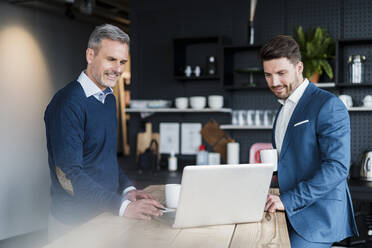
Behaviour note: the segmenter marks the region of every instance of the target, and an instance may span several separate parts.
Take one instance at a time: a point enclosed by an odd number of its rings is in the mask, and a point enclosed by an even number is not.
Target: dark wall
[[[131,90],[133,99],[173,99],[178,96],[221,94],[226,97],[225,106],[235,109],[276,109],[279,105],[268,90],[242,91],[225,91],[218,80],[202,81],[178,81],[173,78],[173,39],[186,37],[224,36],[230,39],[232,45],[247,44],[247,27],[250,9],[250,2],[241,0],[232,1],[212,0],[199,1],[193,0],[184,1],[176,0],[170,0],[150,1],[139,0],[131,2],[132,70],[132,83]],[[306,28],[320,26],[327,28],[333,39],[348,38],[361,38],[372,37],[371,12],[372,2],[367,0],[280,0],[258,0],[255,18],[256,43],[261,44],[278,34],[292,34],[293,27],[301,25]],[[372,129],[368,124],[372,119],[372,112],[350,112],[352,127],[352,161],[359,161],[361,153],[366,149],[372,149]],[[160,121],[193,122],[200,122],[205,123],[209,118],[213,118],[223,125],[231,122],[231,116],[224,114],[156,114],[147,119],[152,121],[156,131]],[[241,145],[241,162],[247,162],[249,158],[248,154],[250,146],[255,142],[271,142],[271,134],[269,130],[228,131]],[[143,125],[138,115],[132,114],[130,125],[130,145],[135,148],[137,131],[143,131]],[[372,94],[371,89],[346,89],[344,93],[352,95],[356,102],[360,101],[366,93]],[[340,94],[339,90],[331,89],[335,94]]]
[[[0,240],[14,236],[46,228],[49,210],[50,194],[50,180],[44,123],[43,117],[46,106],[56,91],[78,76],[85,66],[85,52],[88,36],[93,28],[92,24],[84,23],[69,19],[64,16],[18,5],[0,0],[0,83],[1,87],[0,100],[1,105],[0,110],[1,119],[0,130],[0,155],[1,159],[0,188]]]

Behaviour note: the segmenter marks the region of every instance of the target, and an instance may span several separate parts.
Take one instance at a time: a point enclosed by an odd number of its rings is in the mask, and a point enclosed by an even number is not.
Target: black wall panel
[[[293,26],[302,26],[306,29],[310,27],[315,28],[313,27],[319,26],[327,28],[328,31],[332,37],[337,38],[340,36],[340,12],[341,14],[340,4],[341,0],[326,0],[328,1],[320,0],[286,0],[287,13],[285,17],[286,21],[286,31],[288,34],[292,34]]]
[[[286,34],[285,24],[286,18],[286,11],[287,13],[286,5],[286,1],[268,0],[263,1],[257,1],[256,13],[254,21],[256,38],[256,44],[263,44],[271,39],[273,35],[280,34]]]
[[[344,0],[343,3],[344,14],[343,24],[344,22],[343,38],[372,38],[372,4],[370,0]]]
[[[187,37],[224,36],[230,39],[232,45],[242,45],[247,44],[247,29],[249,17],[250,1],[246,0],[226,1],[219,0],[215,1],[211,0],[197,1],[166,0],[152,1],[137,0],[131,2],[131,34],[132,40],[131,51],[133,63],[132,68],[132,81],[131,90],[133,99],[167,99],[172,100],[178,96],[186,96],[220,94],[225,95],[225,106],[235,109],[276,109],[279,105],[268,89],[256,90],[225,91],[219,80],[179,81],[173,78],[173,39]],[[326,27],[334,39],[347,38],[372,38],[372,0],[259,0],[257,5],[255,17],[255,40],[256,44],[262,44],[277,34],[292,34],[294,25],[301,25],[305,28],[319,26]],[[352,162],[359,162],[361,152],[367,149],[372,150],[372,134],[371,130],[372,112],[350,112],[352,129]],[[222,124],[227,124],[231,122],[231,114],[156,114],[148,118],[153,122],[154,130],[158,131],[158,124],[163,121],[194,122],[204,123],[213,117]],[[271,142],[271,134],[270,130],[226,131],[241,144],[241,162],[248,162],[249,158],[248,154],[250,146],[255,142]],[[144,125],[137,114],[131,114],[130,131],[130,139],[133,155],[135,148],[135,138],[138,131],[143,131]],[[370,47],[345,48],[345,54],[363,53],[367,56],[366,69],[366,77],[371,79],[372,61]],[[361,89],[347,88],[342,91],[331,89],[334,93],[339,94],[343,93],[352,95],[356,104],[360,104],[363,97],[367,94],[372,94],[371,88]]]

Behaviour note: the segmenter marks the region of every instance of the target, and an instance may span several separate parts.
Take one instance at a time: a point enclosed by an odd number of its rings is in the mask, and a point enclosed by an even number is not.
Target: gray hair
[[[103,39],[107,39],[120,42],[129,45],[130,41],[128,34],[127,34],[119,28],[113,25],[109,24],[105,24],[103,25],[97,26],[92,33],[89,38],[88,44],[88,48],[89,48],[93,49],[96,53],[98,52],[101,46],[101,42]]]

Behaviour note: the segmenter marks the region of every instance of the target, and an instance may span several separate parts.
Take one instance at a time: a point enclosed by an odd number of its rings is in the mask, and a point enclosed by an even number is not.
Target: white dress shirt
[[[290,120],[294,110],[298,102],[302,96],[307,87],[309,83],[309,82],[306,78],[286,100],[278,99],[279,102],[283,105],[277,119],[275,131],[275,142],[278,152],[279,155],[281,150],[282,144],[284,139],[288,124]]]
[[[113,93],[112,89],[108,87],[105,91],[103,91],[86,75],[84,71],[83,70],[77,80],[81,85],[87,98],[93,95],[97,100],[104,104],[106,96]],[[122,203],[119,210],[119,216],[123,216],[125,211],[127,207],[127,206],[132,202],[126,199],[126,195],[129,191],[137,189],[135,187],[131,186],[130,186],[125,189],[124,189],[122,194],[125,199]]]
[[[93,95],[97,100],[103,103],[105,102],[106,95],[113,94],[113,93],[112,89],[109,87],[104,91],[103,91],[86,75],[84,71],[83,70],[77,80],[81,85],[87,98]]]

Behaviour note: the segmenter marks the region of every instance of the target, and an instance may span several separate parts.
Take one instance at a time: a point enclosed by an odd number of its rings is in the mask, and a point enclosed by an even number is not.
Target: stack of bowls
[[[188,98],[186,97],[177,97],[175,100],[175,104],[176,108],[181,109],[187,109],[188,107]]]
[[[211,109],[221,109],[223,107],[223,103],[224,99],[223,96],[219,95],[212,95],[208,96],[208,104]]]
[[[192,109],[204,109],[206,105],[206,97],[202,96],[192,96],[194,97],[190,97],[190,105]]]

